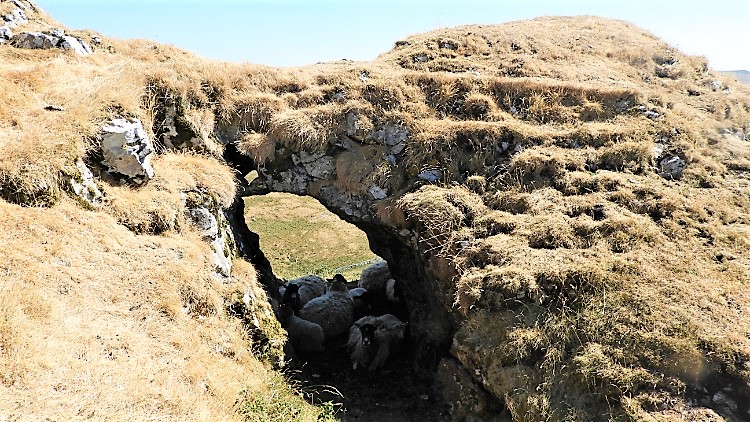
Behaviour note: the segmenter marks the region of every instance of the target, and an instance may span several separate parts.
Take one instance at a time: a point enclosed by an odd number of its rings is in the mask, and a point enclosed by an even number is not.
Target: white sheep
[[[385,291],[388,280],[393,279],[386,260],[380,260],[370,265],[363,270],[360,276],[358,286],[373,292],[376,291]]]
[[[393,278],[386,261],[382,260],[374,263],[364,269],[361,274],[358,286],[366,289],[373,294],[384,296],[388,300],[394,303],[401,302],[399,289],[397,286],[398,282]]]
[[[389,357],[399,352],[404,340],[406,324],[393,315],[386,314],[381,316],[366,316],[356,321],[351,328],[347,345],[354,370],[365,367],[368,371],[373,371],[382,367]]]
[[[319,324],[322,328],[325,334],[326,340],[340,335],[346,333],[354,321],[354,303],[348,292],[346,285],[339,280],[334,280],[326,294],[312,299],[299,311],[298,315],[304,319]]]
[[[325,294],[327,290],[326,283],[321,277],[314,275],[308,275],[291,280],[287,283],[283,290],[279,289],[282,296],[282,303],[290,304],[296,313],[311,300]]]
[[[357,319],[370,313],[371,307],[371,301],[367,289],[360,287],[357,287],[348,289],[348,295],[352,298],[354,305],[354,318]],[[340,274],[335,274],[333,278],[327,280],[330,282],[338,281],[348,285],[348,281]]]
[[[282,321],[284,327],[287,331],[289,340],[295,351],[310,352],[320,352],[324,351],[324,345],[325,335],[322,328],[319,324],[305,320],[295,315],[291,306],[287,305],[283,305],[281,309]]]
[[[361,274],[358,286],[366,289],[367,293],[362,299],[366,301],[369,312],[377,315],[392,314],[405,318],[409,315],[405,300],[402,299],[402,291],[400,282],[393,278],[386,261],[382,260],[374,263],[364,269]]]

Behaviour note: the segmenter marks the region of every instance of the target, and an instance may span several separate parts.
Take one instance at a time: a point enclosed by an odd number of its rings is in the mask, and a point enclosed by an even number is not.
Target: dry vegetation
[[[262,165],[284,158],[289,150],[324,151],[344,138],[363,143],[361,154],[339,158],[337,188],[356,196],[375,183],[397,193],[380,211],[383,222],[421,233],[416,246],[445,269],[435,275],[460,323],[452,351],[487,390],[504,402],[514,420],[708,420],[714,416],[699,403],[700,388],[750,383],[749,211],[746,138],[750,132],[750,93],[710,70],[703,58],[685,56],[654,37],[623,22],[584,17],[539,19],[489,27],[464,27],[411,37],[372,63],[337,62],[298,69],[279,69],[205,61],[183,51],[145,41],[104,40],[105,47],[85,58],[58,51],[27,51],[0,44],[0,216],[0,275],[0,418],[205,420],[289,418],[289,405],[299,419],[315,419],[319,409],[309,407],[266,365],[241,320],[230,317],[247,295],[258,308],[241,312],[268,316],[261,328],[272,341],[283,341],[252,269],[238,261],[231,284],[212,279],[209,248],[184,222],[183,192],[207,192],[221,207],[230,204],[235,194],[232,171],[215,158],[220,149],[210,130],[217,121],[235,131],[238,149]],[[138,116],[152,136],[159,129],[160,108],[178,102],[190,127],[208,139],[202,155],[160,149],[155,179],[139,190],[100,178],[107,199],[101,210],[85,211],[66,196],[66,181],[76,159],[94,160],[100,123],[113,116]],[[408,143],[397,165],[388,161],[374,129],[389,124],[408,130]],[[689,164],[679,181],[660,177],[655,145]],[[418,188],[417,174],[426,169],[441,170],[439,185]],[[58,26],[38,13],[28,28],[43,29]],[[46,111],[45,105],[63,106],[64,111]],[[278,347],[264,350],[268,359]]]

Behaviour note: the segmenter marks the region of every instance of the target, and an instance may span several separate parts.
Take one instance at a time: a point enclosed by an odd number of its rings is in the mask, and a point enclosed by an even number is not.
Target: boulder
[[[154,172],[151,163],[151,158],[154,152],[153,144],[146,134],[139,119],[113,119],[110,123],[104,126],[101,133],[103,155],[104,159],[103,163],[108,169],[110,173],[123,176],[130,182],[140,185],[153,178]]]
[[[67,50],[71,50],[80,55],[86,55],[94,53],[89,45],[84,41],[75,37],[71,36],[63,36],[57,47]]]
[[[13,38],[13,46],[26,49],[49,49],[56,48],[61,39],[52,35],[39,32],[22,32]]]
[[[33,49],[47,49],[58,48],[66,50],[70,50],[80,55],[87,55],[93,53],[92,48],[85,41],[73,36],[65,35],[64,31],[60,29],[55,29],[48,33],[34,32],[24,32],[17,35],[13,40],[13,45],[18,48]]]
[[[687,166],[686,161],[679,157],[675,155],[668,155],[660,159],[659,164],[660,173],[663,178],[670,180],[679,180],[681,177],[684,170]]]

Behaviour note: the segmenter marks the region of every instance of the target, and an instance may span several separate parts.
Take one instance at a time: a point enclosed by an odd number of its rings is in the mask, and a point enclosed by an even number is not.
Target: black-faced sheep
[[[330,287],[329,291],[323,295],[312,299],[299,311],[299,316],[304,319],[321,325],[327,339],[346,333],[354,321],[354,303],[345,284],[338,280],[334,280]]]
[[[389,357],[399,352],[404,340],[406,324],[393,315],[387,314],[380,316],[366,316],[356,321],[351,328],[347,346],[350,353],[353,369],[365,368],[369,371],[373,371],[382,367]]]
[[[325,335],[322,328],[319,324],[303,319],[295,315],[293,309],[288,305],[283,305],[281,309],[282,323],[288,334],[288,339],[295,351],[308,352],[320,352],[324,351],[324,345]]]
[[[321,277],[314,275],[308,275],[289,281],[281,292],[282,296],[282,303],[289,304],[297,312],[305,306],[309,301],[326,293],[327,289],[325,281]]]

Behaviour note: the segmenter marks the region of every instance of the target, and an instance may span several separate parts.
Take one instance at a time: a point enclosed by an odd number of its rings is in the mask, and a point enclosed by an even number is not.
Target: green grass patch
[[[330,277],[337,272],[341,272],[348,280],[357,279],[366,264],[343,270],[341,268],[377,258],[371,251],[365,234],[355,226],[340,219],[311,197],[302,197],[289,194],[274,193],[266,195],[247,198],[245,218],[250,229],[259,235],[261,248],[271,263],[276,275],[288,279],[308,274],[314,274],[324,277]]]

